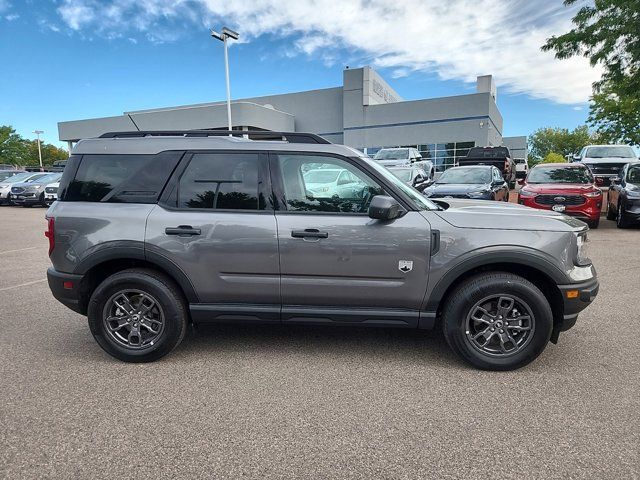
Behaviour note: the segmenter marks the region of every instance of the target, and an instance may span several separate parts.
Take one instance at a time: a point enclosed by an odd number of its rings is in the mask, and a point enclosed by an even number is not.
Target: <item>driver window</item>
[[[283,183],[286,200],[287,210],[294,211],[328,212],[341,213],[367,213],[369,205],[373,196],[386,194],[381,186],[367,175],[351,164],[338,158],[315,155],[285,154],[278,154],[278,161]]]

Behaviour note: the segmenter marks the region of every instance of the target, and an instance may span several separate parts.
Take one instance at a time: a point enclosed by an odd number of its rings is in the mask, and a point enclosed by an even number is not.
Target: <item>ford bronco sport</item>
[[[128,362],[154,361],[172,351],[182,340],[189,323],[250,322],[378,326],[429,329],[441,327],[449,345],[463,360],[481,369],[512,370],[533,361],[564,330],[573,327],[578,315],[598,293],[596,273],[584,250],[588,227],[582,222],[555,212],[536,210],[514,204],[490,205],[482,201],[447,199],[432,202],[355,149],[333,144],[312,134],[259,132],[188,131],[111,133],[78,142],[66,166],[56,200],[47,213],[50,260],[48,279],[52,294],[67,307],[88,317],[89,328],[100,346],[112,356]],[[322,170],[347,172],[344,185],[327,186],[317,181]]]

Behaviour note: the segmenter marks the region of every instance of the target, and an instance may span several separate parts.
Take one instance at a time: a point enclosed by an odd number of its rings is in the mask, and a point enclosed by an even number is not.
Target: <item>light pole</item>
[[[239,36],[238,33],[225,27],[222,28],[222,33],[218,33],[212,29],[210,33],[212,37],[223,42],[224,46],[225,73],[226,77],[227,105],[228,130],[232,131],[231,108],[230,83],[228,57],[228,39],[238,40]]]
[[[40,171],[43,171],[43,166],[41,150],[40,134],[44,133],[44,131],[40,130],[34,130],[33,133],[35,133],[37,136],[38,151],[39,155]]]

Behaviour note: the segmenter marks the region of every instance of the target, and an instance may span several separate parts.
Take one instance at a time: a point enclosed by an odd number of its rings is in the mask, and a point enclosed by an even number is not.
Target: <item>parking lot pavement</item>
[[[561,335],[559,345],[550,345],[538,360],[517,372],[478,372],[458,362],[437,333],[384,329],[224,326],[191,332],[176,352],[153,364],[123,364],[109,357],[94,343],[84,319],[53,300],[43,279],[47,265],[44,210],[3,207],[0,214],[0,478],[259,478],[637,478],[640,474],[640,358],[638,330],[640,303],[638,284],[640,229],[620,231],[604,218],[600,229],[590,232],[590,253],[599,271],[602,291],[592,306],[583,313],[574,329]]]

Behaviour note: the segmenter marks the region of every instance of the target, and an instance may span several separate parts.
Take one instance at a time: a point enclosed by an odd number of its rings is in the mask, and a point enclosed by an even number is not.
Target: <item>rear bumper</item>
[[[61,303],[77,313],[85,314],[86,306],[81,304],[80,299],[80,290],[82,283],[83,275],[69,274],[56,271],[53,267],[47,269],[47,278],[50,289],[54,297]]]

